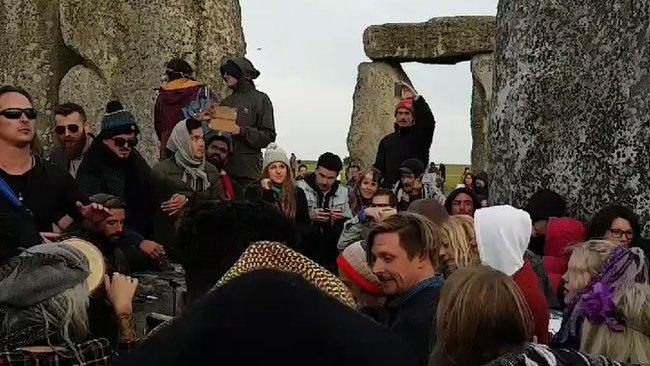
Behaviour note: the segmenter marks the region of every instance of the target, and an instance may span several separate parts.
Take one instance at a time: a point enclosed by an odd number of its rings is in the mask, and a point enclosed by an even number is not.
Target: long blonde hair
[[[280,207],[287,217],[295,220],[297,208],[296,199],[296,189],[294,181],[292,177],[290,167],[286,164],[282,162],[286,169],[286,175],[284,180],[282,183],[282,195],[278,199],[278,203]],[[268,170],[271,164],[269,164],[265,169],[263,173],[263,178],[269,178]]]
[[[650,284],[626,283],[615,287],[615,295],[613,300],[617,309],[624,318],[626,327],[623,332],[614,332],[605,324],[593,324],[586,318],[583,323],[581,342],[581,351],[595,355],[603,355],[616,361],[644,364],[650,363]]]
[[[483,364],[505,353],[519,351],[532,339],[534,326],[533,317],[525,299],[515,282],[508,276],[489,267],[478,265],[459,269],[450,276],[443,287],[436,315],[436,346],[431,357],[431,365],[466,365]]]
[[[579,244],[571,248],[571,256],[568,265],[568,269],[565,275],[565,280],[579,285],[578,291],[587,287],[591,281],[591,279],[600,272],[612,252],[618,245],[615,243],[605,240],[590,240]]]
[[[474,221],[470,216],[464,215],[450,216],[449,219],[442,224],[442,227],[446,232],[448,239],[444,244],[454,253],[454,261],[457,268],[461,268],[471,265],[478,265],[480,262],[477,250],[477,246],[474,228]]]

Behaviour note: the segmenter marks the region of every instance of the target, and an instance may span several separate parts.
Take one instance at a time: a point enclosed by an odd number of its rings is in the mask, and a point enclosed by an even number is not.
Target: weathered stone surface
[[[73,102],[83,106],[87,116],[88,121],[91,125],[94,132],[98,133],[101,126],[101,119],[105,110],[106,101],[111,99],[111,93],[110,89],[103,78],[94,71],[81,65],[78,65],[69,70],[60,83],[59,92],[59,103]]]
[[[470,66],[473,82],[471,109],[472,153],[471,151],[472,168],[473,172],[488,171],[489,167],[489,128],[490,106],[492,95],[493,69],[494,67],[494,55],[491,53],[472,57]]]
[[[164,75],[164,63],[174,56],[184,56],[195,68],[198,77],[212,85],[215,90],[222,90],[222,82],[218,75],[218,66],[224,56],[244,56],[245,46],[239,5],[236,0],[218,1],[158,0],[60,0],[61,18],[61,27],[65,43],[83,57],[84,65],[97,71],[106,82],[115,97],[134,113],[142,132],[140,149],[150,162],[155,161],[157,140],[153,128],[153,107],[156,95],[155,89],[159,87]]]
[[[459,16],[435,18],[423,23],[395,23],[369,26],[365,31],[363,38],[365,52],[369,59],[399,62],[406,62],[413,61],[425,63],[444,64],[451,64],[463,61],[469,61],[475,54],[489,53],[494,51],[495,17],[489,16]]]
[[[0,83],[20,86],[26,89],[35,98],[35,107],[39,110],[40,114],[37,120],[37,127],[42,140],[47,143],[49,137],[43,131],[52,124],[51,108],[58,102],[58,85],[65,72],[79,60],[64,44],[59,29],[59,15],[58,2],[49,0],[2,0],[0,10],[0,43],[2,47],[0,54]]]
[[[348,150],[353,161],[369,168],[374,162],[379,142],[385,135],[392,133],[395,120],[394,116],[395,106],[398,101],[394,94],[394,84],[399,81],[411,84],[409,79],[399,64],[394,64],[383,62],[371,62],[369,63],[361,63],[358,68],[358,76],[353,98],[353,108],[351,124],[347,140]]]
[[[567,198],[571,212],[584,220],[607,203],[620,203],[633,207],[640,216],[646,235],[650,233],[650,104],[650,32],[650,0],[641,0],[632,2],[616,0],[606,2],[503,0],[499,2],[497,45],[495,55],[495,81],[491,129],[492,163],[491,171],[493,179],[491,198],[497,203],[510,202],[521,206],[533,192],[544,186],[555,190]]]

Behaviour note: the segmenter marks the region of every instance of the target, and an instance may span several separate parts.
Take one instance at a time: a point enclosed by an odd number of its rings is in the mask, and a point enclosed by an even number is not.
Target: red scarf
[[[224,195],[223,199],[226,201],[234,201],[236,197],[235,196],[235,195],[231,178],[227,174],[223,174],[219,176],[224,189]]]

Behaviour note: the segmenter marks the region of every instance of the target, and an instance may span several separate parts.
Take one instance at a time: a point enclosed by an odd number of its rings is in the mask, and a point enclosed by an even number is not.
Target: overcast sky
[[[497,0],[402,0],[331,0],[327,1],[305,0],[240,0],[244,32],[247,44],[247,56],[262,73],[256,81],[258,88],[269,95],[274,105],[277,141],[288,153],[295,152],[298,158],[314,160],[323,152],[331,151],[343,157],[348,155],[346,140],[351,118],[352,100],[359,63],[369,61],[363,50],[362,34],[369,25],[393,22],[422,22],[434,17],[460,15],[496,15]],[[471,79],[468,61],[454,65],[425,65],[414,63],[402,64],[419,93],[425,96],[434,113],[437,122],[431,154],[432,161],[450,163],[469,163],[471,146],[470,123]]]

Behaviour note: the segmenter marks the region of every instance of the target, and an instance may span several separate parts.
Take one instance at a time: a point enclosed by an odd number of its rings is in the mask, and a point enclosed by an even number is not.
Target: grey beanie
[[[282,162],[288,166],[286,167],[290,167],[290,163],[284,150],[278,146],[275,142],[271,142],[266,148],[263,161],[263,165],[262,170],[264,171],[271,163],[278,162]]]
[[[70,245],[61,243],[49,243],[31,247],[19,255],[12,258],[0,267],[0,306],[27,307],[37,304],[59,294],[68,289],[86,280],[90,273],[90,267],[87,257],[79,250]]]

